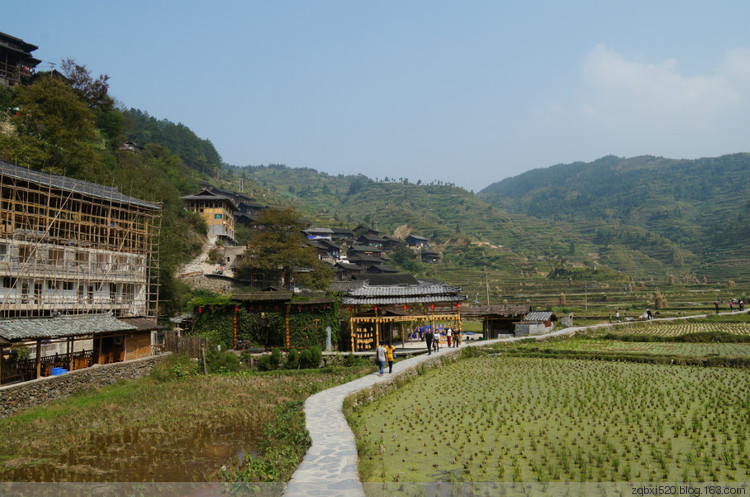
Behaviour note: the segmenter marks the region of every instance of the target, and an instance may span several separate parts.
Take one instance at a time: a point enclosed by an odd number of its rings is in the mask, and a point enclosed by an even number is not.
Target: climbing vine
[[[290,341],[293,348],[305,348],[315,346],[325,348],[327,329],[330,325],[332,345],[339,345],[339,305],[321,304],[307,305],[303,303],[291,302],[289,310]],[[281,305],[265,310],[237,305],[238,340],[242,341],[246,347],[284,347],[286,338],[285,306]],[[236,305],[212,305],[203,301],[204,305],[197,309],[193,333],[208,338],[212,343],[221,344],[223,348],[231,348],[233,343],[233,316]]]

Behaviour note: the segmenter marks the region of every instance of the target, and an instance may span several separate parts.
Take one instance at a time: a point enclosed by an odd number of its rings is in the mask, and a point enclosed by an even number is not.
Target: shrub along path
[[[565,328],[543,335],[527,337],[515,337],[484,341],[464,342],[461,348],[450,348],[442,347],[440,351],[432,355],[423,354],[394,363],[392,375],[386,374],[382,377],[375,373],[318,393],[311,396],[305,402],[306,427],[312,440],[312,444],[300,465],[293,475],[284,493],[284,497],[308,497],[325,495],[327,497],[365,497],[365,492],[358,476],[356,443],[353,433],[347,423],[343,413],[343,402],[350,395],[378,384],[391,381],[398,376],[428,361],[439,361],[441,357],[461,354],[461,349],[467,346],[482,346],[500,342],[511,342],[530,338],[543,339],[558,336],[573,335],[579,331],[606,328],[617,325],[635,324],[640,321],[632,321]],[[673,321],[683,319],[707,317],[703,315],[658,319],[662,321]]]

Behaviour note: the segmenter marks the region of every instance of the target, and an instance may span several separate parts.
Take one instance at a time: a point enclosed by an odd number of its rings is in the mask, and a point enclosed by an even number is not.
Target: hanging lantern
[[[430,305],[432,311],[434,311],[434,303]]]
[[[374,310],[374,311],[376,315],[378,311],[378,307],[376,306],[375,305]]]
[[[298,312],[302,312],[302,305],[298,305]]]
[[[324,311],[327,310],[327,306],[328,306],[327,304],[323,304],[323,309]]]
[[[407,306],[405,303],[403,306],[403,310],[406,311],[407,311]]]
[[[239,310],[239,307],[237,306],[235,306],[234,311],[236,314]]]
[[[460,308],[461,305],[459,301],[456,305],[457,305],[457,309],[461,309]]]
[[[200,308],[199,306],[198,310],[198,314],[201,315],[203,311],[201,306]]]

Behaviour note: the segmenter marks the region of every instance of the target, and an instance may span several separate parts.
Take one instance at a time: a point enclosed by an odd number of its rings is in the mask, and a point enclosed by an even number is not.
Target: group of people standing
[[[738,304],[737,304],[740,312],[744,312],[744,307],[745,305],[744,300],[739,300]],[[735,303],[734,299],[729,301],[729,306],[730,312],[734,312],[735,310]],[[721,302],[718,301],[714,302],[715,310],[716,314],[720,313],[719,312],[720,303]]]
[[[386,362],[388,365],[390,375],[392,372],[393,362],[396,357],[395,348],[391,343],[387,344],[381,343],[376,350],[376,358],[379,365],[379,375],[383,376]],[[425,332],[424,337],[427,347],[429,356],[433,351],[438,352],[440,347],[441,334],[439,330],[433,333],[431,330]],[[460,332],[455,332],[449,327],[445,332],[445,336],[448,348],[458,348],[461,344],[461,336]]]
[[[433,351],[438,352],[440,348],[441,335],[440,330],[433,332],[430,328],[425,332],[424,336],[429,356]],[[449,327],[445,332],[446,341],[449,348],[454,347],[459,347],[460,345],[461,337],[460,332],[455,332]]]

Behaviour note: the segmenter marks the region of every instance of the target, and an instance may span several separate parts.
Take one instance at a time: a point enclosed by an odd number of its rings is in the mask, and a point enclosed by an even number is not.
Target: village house
[[[123,151],[136,152],[141,152],[143,149],[143,147],[136,144],[135,142],[131,141],[126,141],[120,145],[119,150]]]
[[[521,321],[514,323],[515,325],[514,332],[515,336],[535,335],[545,334],[552,331],[554,327],[554,323],[557,319],[556,315],[552,312],[546,311],[535,311],[525,315]]]
[[[334,241],[340,244],[351,245],[354,243],[355,235],[353,231],[349,229],[341,228],[332,228],[332,237]]]
[[[433,251],[420,251],[420,260],[422,263],[433,264],[437,264],[440,259],[440,253]]]
[[[187,210],[197,213],[205,220],[208,226],[208,236],[222,238],[233,244],[235,243],[235,220],[234,213],[238,210],[232,198],[225,195],[221,195],[207,189],[203,189],[202,191],[194,195],[185,196],[181,197]]]
[[[411,234],[404,240],[408,247],[415,248],[428,248],[428,239],[424,237],[412,234]]]
[[[309,240],[319,240],[323,239],[325,240],[332,241],[333,231],[329,228],[321,228],[310,227],[301,231]]]
[[[364,269],[358,265],[350,262],[340,261],[333,266],[336,271],[337,277],[338,280],[343,281],[351,280],[355,274],[358,274],[364,272]]]
[[[361,256],[372,256],[380,258],[382,256],[383,250],[380,248],[367,245],[354,245],[347,250],[347,255],[350,259],[355,258]]]
[[[319,259],[329,264],[334,265],[340,258],[340,248],[328,238],[320,238],[318,239],[314,239],[309,242],[311,246],[315,248]]]
[[[0,85],[8,87],[12,87],[20,83],[33,76],[36,66],[42,62],[38,59],[34,58],[30,53],[38,49],[38,46],[26,42],[20,39],[7,34],[0,32]]]
[[[96,363],[116,362],[151,355],[152,327],[125,322],[122,318],[144,317],[154,321],[158,299],[158,254],[154,247],[159,235],[160,205],[123,195],[117,189],[24,168],[0,161],[0,189],[2,205],[0,212],[0,355],[0,381],[26,379],[46,375],[53,364],[68,367],[83,367]],[[18,361],[14,354],[29,358],[26,362]]]

